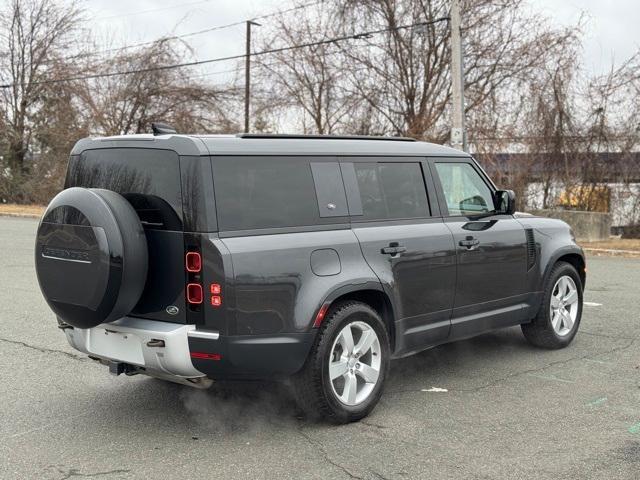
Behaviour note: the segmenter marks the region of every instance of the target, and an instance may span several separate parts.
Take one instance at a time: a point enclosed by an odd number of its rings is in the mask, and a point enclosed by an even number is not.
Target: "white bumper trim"
[[[114,322],[100,325],[90,329],[69,328],[64,330],[67,340],[72,347],[87,354],[101,358],[144,367],[143,373],[165,377],[196,378],[206,376],[194,367],[191,361],[187,337],[192,336],[197,338],[216,339],[220,336],[215,332],[196,332],[194,325],[177,324],[129,317],[125,317]],[[160,340],[164,342],[164,347],[147,346],[150,340]]]

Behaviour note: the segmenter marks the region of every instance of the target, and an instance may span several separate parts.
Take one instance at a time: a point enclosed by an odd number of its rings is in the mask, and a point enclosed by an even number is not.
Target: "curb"
[[[589,253],[613,255],[613,256],[634,255],[640,256],[640,251],[636,250],[627,250],[609,249],[593,248],[583,247],[584,251]]]

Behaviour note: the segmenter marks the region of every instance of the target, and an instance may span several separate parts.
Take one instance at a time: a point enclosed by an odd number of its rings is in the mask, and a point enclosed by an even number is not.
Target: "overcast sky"
[[[87,13],[93,20],[92,30],[103,38],[109,33],[110,46],[117,47],[126,42],[131,43],[144,42],[172,32],[178,34],[196,31],[245,19],[285,8],[291,4],[282,0],[129,0],[83,0]],[[599,73],[609,68],[612,62],[620,63],[640,47],[640,0],[529,0],[532,9],[540,11],[560,25],[576,24],[582,14],[585,19],[583,60],[588,72]],[[188,38],[198,58],[203,59],[244,53],[244,26],[238,26]],[[202,74],[228,70],[234,66],[229,61],[200,67]],[[259,35],[258,27],[255,35]]]

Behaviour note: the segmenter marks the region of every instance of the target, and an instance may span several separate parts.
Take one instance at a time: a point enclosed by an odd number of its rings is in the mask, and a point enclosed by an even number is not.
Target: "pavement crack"
[[[358,422],[367,426],[382,430],[383,429],[387,429],[388,427],[384,425],[379,424],[372,422],[371,421],[362,419]]]
[[[116,469],[108,471],[103,472],[89,473],[82,473],[77,469],[73,468],[66,472],[62,471],[59,472],[65,475],[59,479],[62,480],[66,480],[72,477],[95,477],[108,475],[112,475],[124,473],[128,473],[131,471],[127,469]]]
[[[543,371],[555,366],[569,363],[576,360],[593,359],[597,356],[623,351],[629,349],[639,339],[636,337],[610,337],[613,338],[631,340],[624,345],[616,347],[597,353],[591,353],[584,355],[556,361],[534,368],[515,372],[496,379],[488,383],[472,388],[450,388],[449,392],[477,392],[484,389],[492,387],[511,379],[526,375]],[[401,389],[386,392],[389,394],[417,393],[421,390],[411,389]]]
[[[637,339],[633,337],[628,344],[610,349],[596,354],[589,354],[573,357],[567,359],[555,361],[539,367],[518,372],[502,377],[491,382],[471,389],[460,389],[457,391],[470,392],[476,392],[496,385],[512,378],[539,372],[558,365],[563,365],[576,360],[592,359],[596,355],[601,355],[625,350],[631,347]]]
[[[322,444],[303,431],[302,428],[298,428],[298,432],[307,440],[307,442],[318,449],[324,458],[326,462],[330,464],[339,469],[349,476],[349,478],[360,480],[365,480],[364,477],[359,476],[353,473],[346,467],[336,462],[331,458],[326,450]]]
[[[82,356],[71,353],[65,351],[54,349],[50,349],[29,344],[25,342],[3,338],[0,337],[0,341],[20,346],[31,349],[36,350],[43,353],[51,353],[60,354],[72,359],[79,361],[86,361],[87,357]]]
[[[587,334],[585,335],[600,337],[613,339],[634,340],[638,339],[636,338],[638,337],[615,336],[592,332],[581,330],[578,332],[581,334]]]

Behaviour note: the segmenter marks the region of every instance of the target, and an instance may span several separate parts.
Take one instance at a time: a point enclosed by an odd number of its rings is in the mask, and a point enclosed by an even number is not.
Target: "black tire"
[[[537,316],[529,323],[521,325],[522,331],[529,343],[538,347],[549,349],[558,349],[563,348],[569,345],[577,333],[581,319],[583,304],[583,289],[580,277],[574,266],[565,262],[559,262],[554,265],[550,274],[545,283],[544,288],[542,303]],[[578,298],[577,313],[576,318],[569,332],[563,335],[559,335],[552,326],[550,308],[554,286],[562,276],[570,276],[577,288]]]
[[[147,279],[148,259],[146,236],[136,212],[126,199],[115,192],[99,189],[69,188],[59,193],[49,204],[38,227],[35,254],[36,271],[40,287],[47,302],[59,319],[77,328],[91,328],[100,324],[114,321],[126,315],[134,308],[141,296]]]
[[[318,333],[315,343],[304,367],[292,380],[297,404],[307,416],[316,420],[324,420],[334,423],[346,423],[359,420],[367,416],[374,408],[381,397],[385,380],[389,370],[390,356],[389,335],[384,323],[376,311],[366,304],[355,301],[348,301],[332,306]],[[346,325],[357,320],[365,323],[374,330],[380,343],[381,361],[380,370],[377,382],[368,397],[359,404],[351,406],[341,402],[333,390],[329,378],[329,360],[333,344],[339,334]]]

